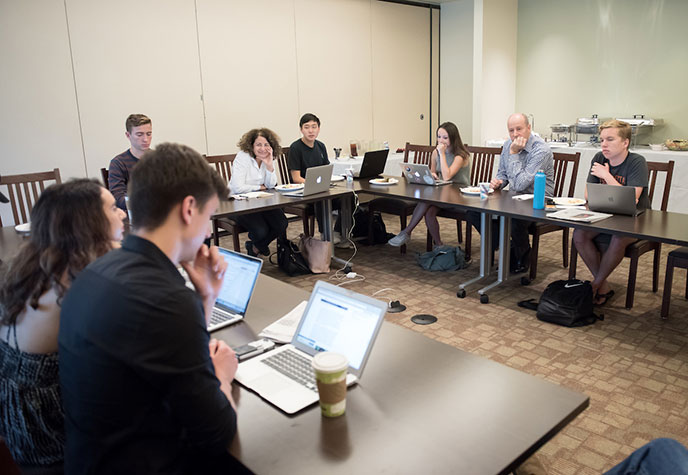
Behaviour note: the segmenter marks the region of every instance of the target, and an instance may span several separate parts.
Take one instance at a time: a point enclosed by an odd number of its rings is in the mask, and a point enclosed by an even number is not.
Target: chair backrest
[[[291,184],[291,175],[288,169],[288,161],[289,147],[282,147],[281,152],[276,158],[280,181],[281,184]]]
[[[667,173],[665,180],[664,190],[660,209],[663,211],[667,210],[669,196],[673,174],[674,165],[674,161],[672,160],[668,162],[647,162],[649,176],[648,197],[652,204],[658,173],[662,171]]]
[[[576,181],[577,177],[580,158],[580,151],[573,154],[554,152],[553,154],[554,166],[554,197],[573,197],[575,190]],[[564,187],[568,176],[569,181],[569,185],[566,196],[564,194]],[[568,169],[571,164],[571,173],[567,174]]]
[[[205,158],[209,164],[214,165],[216,169],[221,176],[225,181],[228,185],[231,178],[231,169],[233,161],[236,157],[236,153],[232,154],[209,156],[205,156]]]
[[[56,167],[53,171],[1,176],[0,185],[6,185],[8,190],[7,194],[10,201],[15,225],[26,223],[30,220],[30,213],[39,196],[45,190],[45,181],[54,181],[58,184],[61,183],[60,170]],[[0,226],[2,226],[2,222],[0,218]]]
[[[488,182],[492,180],[495,158],[501,154],[501,147],[487,147],[467,146],[469,152],[473,155],[471,169],[471,185],[476,186],[481,182]]]
[[[414,153],[412,163],[417,164],[421,164],[430,165],[431,156],[433,151],[435,150],[435,146],[421,145],[411,144],[407,142],[405,147],[403,160],[405,164],[409,162],[409,153],[412,152]]]
[[[106,168],[101,168],[100,170],[103,183],[104,187],[109,190],[109,170]]]

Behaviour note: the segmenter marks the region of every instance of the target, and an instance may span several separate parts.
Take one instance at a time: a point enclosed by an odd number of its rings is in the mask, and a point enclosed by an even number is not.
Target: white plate
[[[292,184],[276,185],[275,189],[280,192],[290,192],[302,189],[304,185],[305,184],[301,183],[299,184]]]
[[[581,209],[581,210],[585,209],[585,207],[581,205],[556,205],[556,208],[559,209]]]
[[[586,200],[578,198],[560,197],[556,197],[552,199],[556,205],[569,206],[581,206],[586,204]]]
[[[15,230],[19,233],[29,233],[30,231],[30,223],[24,223],[16,226],[15,225]]]
[[[345,180],[345,177],[341,175],[332,175],[331,180],[331,182],[337,182]]]
[[[398,180],[394,178],[376,178],[368,180],[370,181],[368,182],[375,185],[388,186],[393,185],[398,183]]]
[[[480,195],[480,191],[479,187],[465,187],[460,189],[461,192],[468,195]],[[490,188],[489,193],[493,193],[494,189]]]

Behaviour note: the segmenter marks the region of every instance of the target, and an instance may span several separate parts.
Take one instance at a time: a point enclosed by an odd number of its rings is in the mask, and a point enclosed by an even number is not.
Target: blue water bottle
[[[544,209],[545,203],[546,176],[543,170],[539,170],[536,174],[534,180],[534,190],[533,209]]]

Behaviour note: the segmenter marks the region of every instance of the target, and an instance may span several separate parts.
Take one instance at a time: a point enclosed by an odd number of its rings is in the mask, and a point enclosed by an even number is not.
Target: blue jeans
[[[660,438],[652,441],[636,450],[626,459],[606,473],[606,475],[688,475],[688,450],[681,444],[673,439],[665,438]]]

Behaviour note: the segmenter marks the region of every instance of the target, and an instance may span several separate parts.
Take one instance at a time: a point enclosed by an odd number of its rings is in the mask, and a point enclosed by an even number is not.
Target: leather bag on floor
[[[316,239],[311,236],[306,236],[301,233],[299,243],[299,248],[307,263],[312,273],[327,273],[330,271],[331,251],[331,243],[328,241],[323,241]]]

